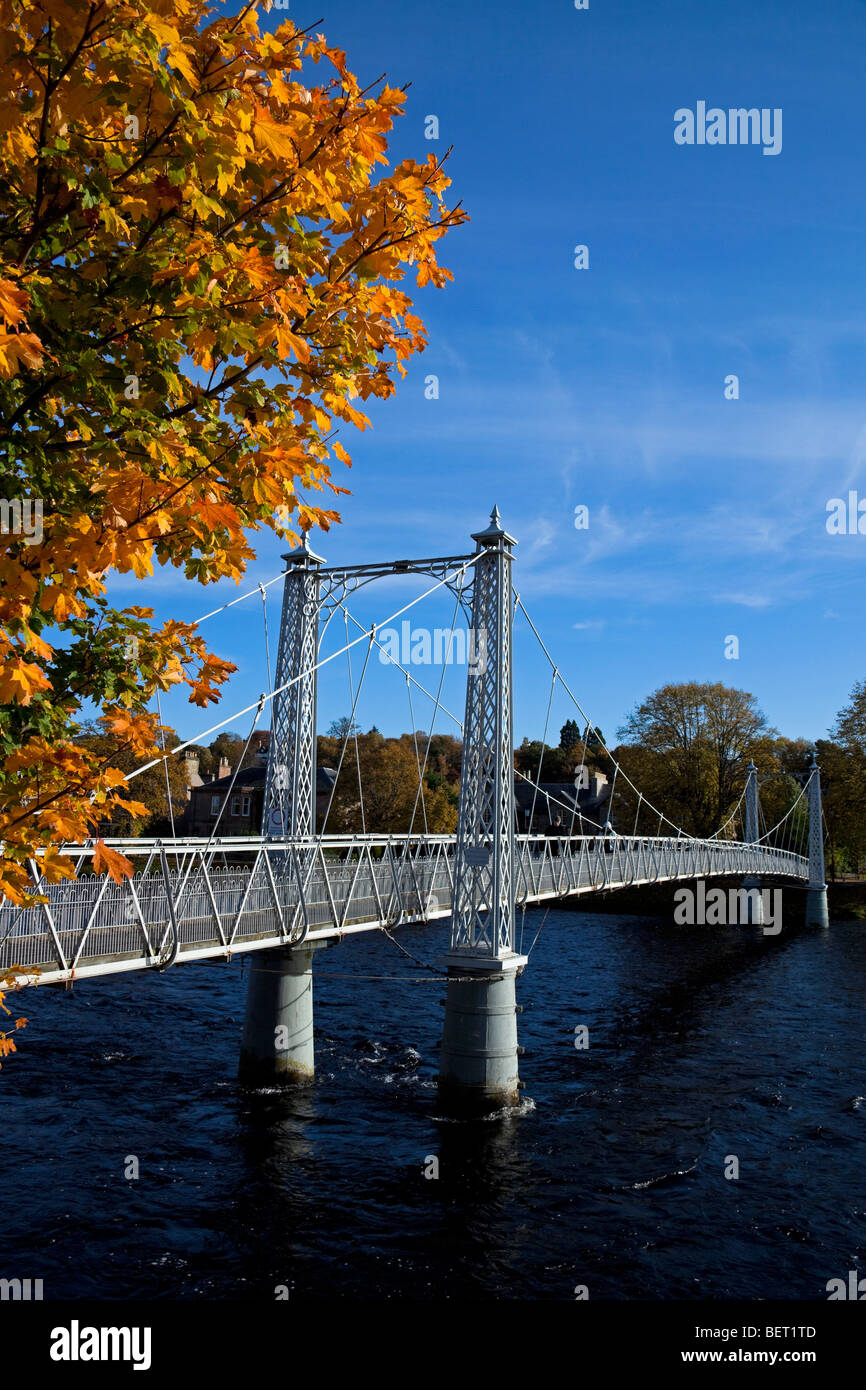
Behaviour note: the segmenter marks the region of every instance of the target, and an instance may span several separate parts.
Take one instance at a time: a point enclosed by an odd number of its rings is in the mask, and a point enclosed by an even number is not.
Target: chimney
[[[220,760],[216,775],[216,778],[219,779],[230,775],[232,770],[229,760],[223,755]]]
[[[186,765],[187,781],[191,783],[193,778],[197,776],[199,772],[199,755],[191,750],[187,750],[184,755]]]

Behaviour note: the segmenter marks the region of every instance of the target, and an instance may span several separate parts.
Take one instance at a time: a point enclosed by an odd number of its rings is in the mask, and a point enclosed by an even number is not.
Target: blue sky
[[[718,680],[752,691],[772,723],[787,735],[822,736],[866,667],[865,536],[830,536],[825,527],[827,501],[856,488],[866,498],[866,311],[864,301],[866,5],[854,0],[642,4],[592,0],[587,12],[564,0],[532,4],[291,0],[290,16],[301,26],[316,20],[359,77],[413,83],[392,147],[396,159],[454,146],[449,173],[472,220],[440,244],[455,283],[416,296],[431,339],[391,401],[371,410],[374,429],[345,440],[354,458],[341,526],[311,539],[329,563],[464,552],[495,502],[516,538],[515,583],[571,686],[609,737],[637,701],[667,680]],[[206,625],[211,644],[240,667],[216,713],[202,713],[178,695],[164,698],[163,715],[186,737],[251,702],[265,686],[260,599],[253,599]],[[757,146],[677,146],[673,112],[701,101],[720,107],[782,108],[784,145],[776,157]],[[193,618],[237,593],[232,586],[203,589],[163,570],[144,588],[127,579],[111,586],[115,601],[154,603],[159,617]],[[531,639],[516,635],[516,738],[542,735],[550,675]],[[360,724],[394,734],[410,727],[405,682],[374,660],[357,712]],[[425,586],[406,578],[373,586],[354,607],[360,622],[380,621]],[[321,677],[320,727],[349,709],[345,664],[335,661]],[[255,582],[278,573],[280,543],[266,539],[249,577]],[[441,600],[409,614],[415,624],[449,627],[451,607]],[[442,697],[462,716],[461,673],[448,671]],[[564,696],[553,703],[552,730],[574,711]],[[430,708],[416,692],[415,723],[428,729]],[[573,268],[577,244],[589,246],[589,270]],[[724,399],[725,377],[739,376],[740,399]],[[427,374],[439,376],[439,400],[424,399]],[[439,142],[424,140],[424,121],[439,118]],[[273,640],[280,615],[274,587],[268,609]],[[573,527],[577,504],[589,507],[588,530]],[[723,657],[728,635],[739,637],[739,660]],[[429,666],[414,673],[434,689],[440,670]]]

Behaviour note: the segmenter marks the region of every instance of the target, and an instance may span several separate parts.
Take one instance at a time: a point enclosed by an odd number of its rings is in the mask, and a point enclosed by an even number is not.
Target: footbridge
[[[757,768],[749,765],[739,802],[723,825],[708,839],[687,835],[646,799],[615,764],[637,807],[631,828],[588,822],[575,801],[564,807],[566,822],[543,835],[520,832],[516,813],[513,720],[513,622],[521,608],[551,667],[551,695],[557,682],[572,697],[588,732],[593,727],[538,634],[512,585],[513,537],[503,529],[495,508],[489,526],[472,536],[476,548],[466,555],[328,569],[305,543],[287,555],[274,688],[253,707],[252,731],[267,704],[272,712],[261,836],[221,837],[218,822],[206,838],[107,839],[130,863],[121,882],[93,871],[97,845],[64,845],[77,876],[47,884],[35,858],[29,868],[39,901],[23,906],[0,901],[0,975],[11,974],[19,985],[66,985],[91,978],[256,952],[248,989],[240,1071],[251,1080],[307,1081],[313,1074],[313,953],[352,934],[400,929],[449,918],[451,944],[438,966],[447,990],[439,1082],[443,1100],[457,1108],[512,1104],[519,1093],[515,981],[529,960],[522,950],[522,914],[532,904],[636,886],[722,877],[741,880],[752,923],[760,923],[762,879],[789,881],[806,889],[807,922],[827,926],[819,769],[814,763],[795,802],[778,825],[761,832]],[[398,835],[334,835],[316,824],[316,702],[322,628],[356,589],[380,577],[406,573],[428,575],[452,593],[470,631],[457,831],[453,836],[414,831]],[[361,644],[383,651],[375,626],[349,641],[344,652]],[[389,655],[411,688],[418,680]],[[416,803],[423,810],[424,755]],[[353,720],[360,690],[350,682]],[[353,736],[350,719],[339,764]],[[639,833],[649,819],[657,833]]]

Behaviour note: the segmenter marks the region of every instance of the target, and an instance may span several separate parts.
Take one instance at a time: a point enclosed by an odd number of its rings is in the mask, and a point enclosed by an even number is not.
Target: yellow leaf
[[[8,334],[0,331],[0,376],[9,377],[15,376],[20,369],[19,365],[22,361],[25,366],[35,370],[41,366],[43,350],[41,342],[35,334]]]
[[[10,280],[0,279],[0,314],[7,324],[13,327],[23,322],[26,316],[29,300],[27,293],[17,287]]]
[[[10,658],[5,661],[0,671],[0,703],[16,703],[25,706],[29,705],[34,694],[41,690],[50,690],[52,686],[39,667],[34,664],[25,662],[20,658]]]
[[[283,325],[278,325],[276,331],[277,344],[279,355],[283,357],[287,356],[290,350],[293,350],[297,360],[306,363],[310,358],[310,348],[305,340],[292,332]]]
[[[182,73],[194,88],[198,89],[198,78],[192,66],[185,49],[179,43],[169,47],[168,54],[170,63]]]
[[[258,148],[266,150],[279,159],[288,159],[295,163],[297,162],[297,153],[293,138],[295,133],[291,127],[281,125],[273,120],[264,108],[257,106],[252,138]]]

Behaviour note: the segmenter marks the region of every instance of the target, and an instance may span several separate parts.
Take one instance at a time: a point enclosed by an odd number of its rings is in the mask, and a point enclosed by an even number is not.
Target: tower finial
[[[307,531],[302,531],[301,537],[294,549],[282,555],[282,559],[286,562],[287,566],[298,565],[315,566],[324,564],[324,558],[313,552],[309,544]]]
[[[501,525],[499,508],[495,505],[490,514],[490,525],[484,530],[477,533],[472,533],[472,538],[482,547],[500,544],[512,545],[516,544],[516,539],[508,534]]]

